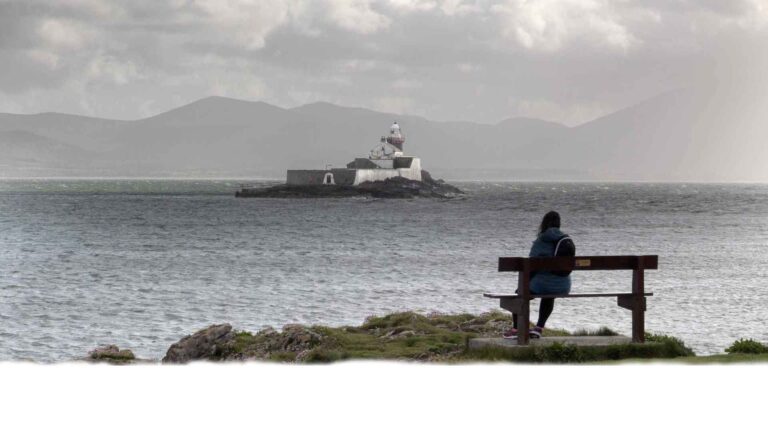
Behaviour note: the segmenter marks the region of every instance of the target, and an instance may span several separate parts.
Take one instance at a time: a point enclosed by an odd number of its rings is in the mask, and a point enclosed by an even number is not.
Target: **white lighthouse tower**
[[[396,121],[395,121],[390,128],[390,134],[387,136],[382,136],[379,144],[370,151],[369,159],[374,160],[391,160],[395,158],[403,156],[403,146],[405,141],[405,137],[402,132],[400,127]]]

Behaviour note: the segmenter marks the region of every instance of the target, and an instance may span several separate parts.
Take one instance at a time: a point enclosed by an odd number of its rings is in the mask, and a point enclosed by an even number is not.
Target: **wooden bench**
[[[618,306],[632,311],[632,341],[639,343],[644,342],[644,318],[646,307],[646,297],[654,295],[644,290],[644,270],[654,270],[658,268],[658,255],[647,255],[643,256],[589,256],[567,257],[499,257],[499,272],[519,272],[517,294],[499,294],[485,293],[484,297],[500,299],[500,307],[518,315],[518,345],[527,345],[529,341],[529,324],[530,300],[536,298],[570,298],[617,297]],[[542,271],[566,271],[568,270],[576,271],[589,270],[632,270],[632,291],[628,293],[582,293],[563,295],[538,295],[529,293],[531,272]]]

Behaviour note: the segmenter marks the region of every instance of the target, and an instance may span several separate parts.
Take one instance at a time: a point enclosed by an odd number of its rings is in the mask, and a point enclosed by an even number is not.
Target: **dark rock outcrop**
[[[164,363],[185,363],[197,360],[219,360],[228,349],[229,344],[233,341],[235,335],[230,324],[219,324],[210,326],[191,335],[186,336],[179,341],[171,345],[162,361]]]
[[[413,198],[417,197],[438,198],[452,198],[463,195],[462,191],[454,186],[448,184],[442,180],[436,180],[426,171],[422,171],[422,181],[411,180],[401,177],[390,178],[383,181],[365,182],[357,186],[327,185],[289,185],[285,184],[262,188],[244,188],[236,193],[236,197],[277,198],[319,198],[323,197],[334,198],[360,196],[368,196],[376,198]]]
[[[323,340],[323,336],[307,327],[299,324],[290,324],[283,327],[283,331],[279,334],[275,334],[276,337],[272,339],[271,344],[273,349],[278,350],[296,352],[302,352],[313,348],[320,344]]]
[[[327,338],[311,328],[300,324],[290,324],[284,326],[281,333],[269,327],[244,340],[242,346],[229,345],[227,351],[223,357],[227,360],[241,360],[254,359],[258,360],[279,359],[295,361],[299,361],[307,355],[312,350],[321,346],[327,342]]]

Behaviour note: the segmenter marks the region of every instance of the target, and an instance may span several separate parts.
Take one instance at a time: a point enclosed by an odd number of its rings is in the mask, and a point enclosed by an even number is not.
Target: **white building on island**
[[[337,185],[356,186],[364,182],[383,181],[390,178],[401,177],[411,180],[422,181],[422,172],[420,158],[405,156],[403,152],[405,137],[398,123],[394,121],[388,136],[382,136],[378,145],[371,150],[367,158],[358,158],[347,164],[346,168],[342,168],[322,170],[288,170],[286,183],[290,185]]]

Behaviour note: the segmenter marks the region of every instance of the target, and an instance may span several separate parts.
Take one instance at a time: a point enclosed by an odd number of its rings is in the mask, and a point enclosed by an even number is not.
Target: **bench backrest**
[[[559,271],[600,270],[654,270],[658,268],[658,255],[644,255],[642,256],[587,256],[565,257],[500,257],[498,271],[503,272],[544,271]]]

